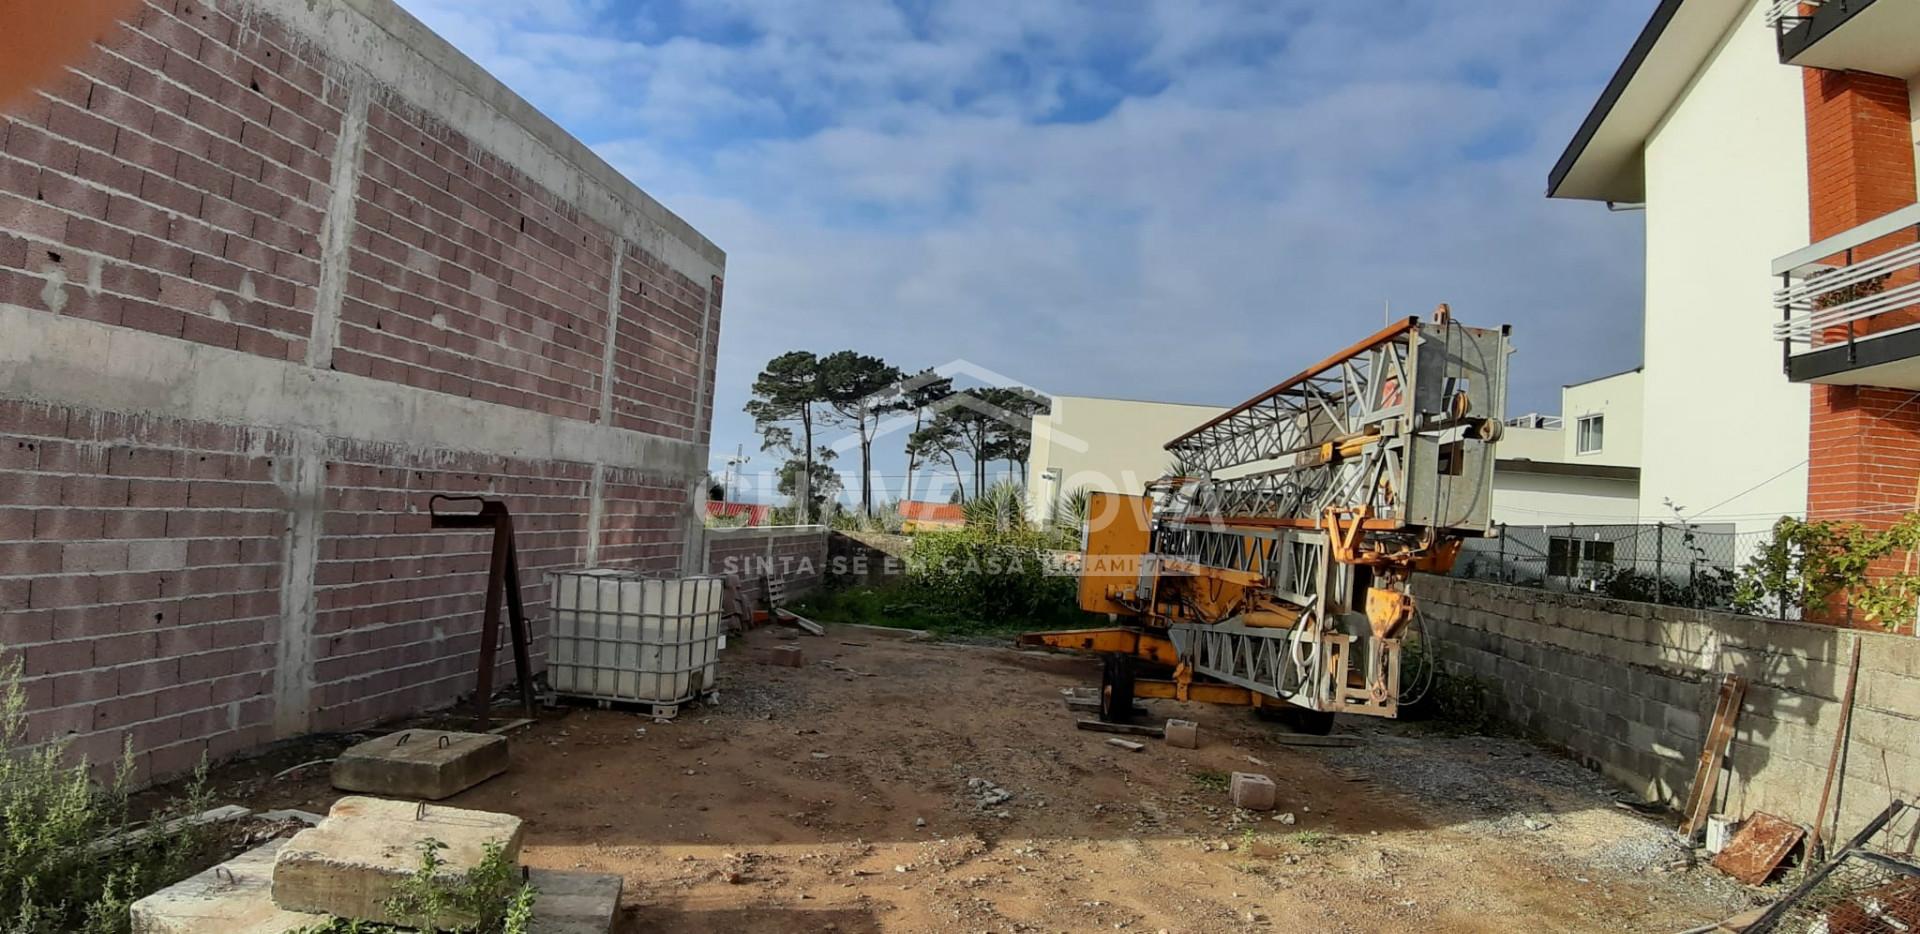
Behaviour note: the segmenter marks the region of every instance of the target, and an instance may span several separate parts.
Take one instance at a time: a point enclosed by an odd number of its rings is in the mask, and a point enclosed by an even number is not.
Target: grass
[[[1198,789],[1209,792],[1224,792],[1228,790],[1230,783],[1230,776],[1228,772],[1217,770],[1201,770],[1190,773],[1189,779]]]
[[[1010,636],[1024,632],[1087,626],[1088,616],[1076,606],[1062,607],[1059,612],[1015,619],[1003,617],[985,618],[966,607],[940,607],[906,583],[877,586],[830,587],[817,589],[792,602],[792,610],[818,622],[848,623],[895,628],[925,630],[943,637],[989,637]]]
[[[1291,843],[1304,848],[1311,849],[1332,845],[1336,840],[1332,835],[1317,830],[1303,830],[1287,835],[1286,840]]]

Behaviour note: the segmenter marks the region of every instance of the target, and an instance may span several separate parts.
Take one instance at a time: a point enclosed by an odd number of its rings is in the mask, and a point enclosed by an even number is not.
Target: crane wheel
[[[1133,656],[1119,653],[1109,653],[1104,656],[1100,696],[1099,717],[1101,721],[1109,723],[1130,723],[1133,715],[1135,677]]]

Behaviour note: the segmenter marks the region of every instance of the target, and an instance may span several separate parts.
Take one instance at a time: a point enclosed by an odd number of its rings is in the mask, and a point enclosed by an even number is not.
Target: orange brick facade
[[[1864,73],[1806,69],[1804,75],[1809,183],[1810,236],[1815,242],[1916,202],[1916,176],[1908,90],[1905,80]],[[1816,385],[1812,387],[1809,451],[1808,517],[1860,523],[1881,528],[1920,501],[1920,403],[1910,391],[1889,388]],[[1911,324],[1917,319],[1909,309],[1882,316],[1858,328],[1863,333]],[[1855,260],[1913,241],[1911,232],[1873,242],[1855,252]]]

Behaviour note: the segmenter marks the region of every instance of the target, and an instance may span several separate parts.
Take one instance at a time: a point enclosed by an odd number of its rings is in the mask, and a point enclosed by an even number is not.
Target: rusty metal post
[[[474,706],[474,715],[481,728],[486,728],[490,720],[490,700],[492,693],[494,660],[497,652],[498,626],[503,591],[506,587],[505,574],[509,540],[499,532],[496,524],[493,539],[481,624],[479,658]]]
[[[524,714],[531,718],[535,713],[530,656],[530,633],[525,614],[519,580],[517,553],[511,516],[504,502],[475,496],[453,496],[434,494],[429,501],[430,527],[438,529],[492,529],[493,537],[481,627],[474,704],[476,720],[483,729],[489,724],[494,662],[498,648],[498,629],[503,601],[507,611],[509,629]],[[470,513],[441,513],[435,508],[439,502],[479,502],[479,511]]]

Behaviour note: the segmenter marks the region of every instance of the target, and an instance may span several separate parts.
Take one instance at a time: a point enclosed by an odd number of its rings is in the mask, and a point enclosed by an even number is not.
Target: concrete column
[[[366,133],[369,96],[365,81],[354,81],[332,156],[329,198],[321,232],[320,278],[317,289],[313,327],[308,346],[307,364],[316,368],[330,368],[338,338],[339,316],[349,275],[350,248],[355,220],[354,205],[361,173],[362,151]]]
[[[273,735],[278,739],[302,734],[310,729],[312,708],[314,623],[316,614],[315,577],[325,506],[325,441],[315,433],[298,434],[295,449],[275,462],[275,483],[286,493],[288,508],[281,552],[280,630],[276,642]]]

